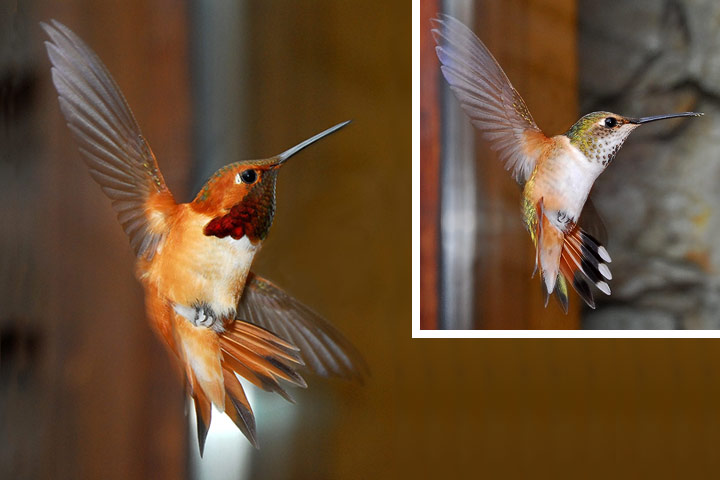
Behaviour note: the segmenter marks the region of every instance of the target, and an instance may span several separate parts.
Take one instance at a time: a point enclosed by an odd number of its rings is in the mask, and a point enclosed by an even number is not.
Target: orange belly
[[[185,206],[181,205],[175,220],[163,243],[150,263],[145,263],[140,274],[141,280],[145,285],[151,285],[158,295],[168,303],[191,307],[203,303],[220,315],[233,313],[243,289],[250,266],[258,247],[252,244],[245,238],[238,240],[228,237],[221,239],[203,234],[203,227],[212,219],[208,216],[200,214]]]

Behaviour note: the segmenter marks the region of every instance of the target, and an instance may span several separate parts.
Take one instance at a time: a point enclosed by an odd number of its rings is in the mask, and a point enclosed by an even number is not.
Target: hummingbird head
[[[275,209],[275,192],[278,169],[292,156],[311,144],[347,125],[348,121],[330,128],[312,137],[284,152],[271,158],[259,160],[246,160],[233,163],[219,169],[202,188],[192,203],[193,210],[213,217],[204,227],[203,234],[223,238],[229,236],[235,239],[239,239],[246,235],[253,245],[265,239],[273,221]]]
[[[576,147],[591,161],[607,166],[613,159],[631,132],[640,125],[654,121],[672,118],[703,115],[702,113],[686,112],[681,113],[638,118],[626,117],[614,113],[601,111],[587,114],[578,120],[565,134],[570,140],[572,145]]]

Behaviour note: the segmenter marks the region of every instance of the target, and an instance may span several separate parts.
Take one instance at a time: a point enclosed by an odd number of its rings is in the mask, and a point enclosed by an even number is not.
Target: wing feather
[[[99,58],[76,34],[54,19],[50,24],[41,24],[50,38],[46,43],[47,51],[52,64],[52,78],[58,93],[60,105],[69,127],[78,140],[81,152],[93,178],[111,200],[114,209],[136,255],[151,259],[164,235],[167,219],[172,213],[175,202],[165,183],[154,156],[141,131],[122,93]]]
[[[270,282],[250,272],[247,279],[245,289],[239,305],[236,317],[264,328],[297,346],[300,351],[300,356],[309,370],[324,376],[335,376],[362,381],[363,377],[368,374],[368,367],[360,354],[350,342],[331,325],[317,314]]]
[[[505,166],[519,183],[524,184],[529,178],[535,166],[535,158],[527,153],[538,139],[545,138],[534,121],[525,103],[490,52],[474,33],[457,19],[446,15],[439,15],[438,19],[431,20],[435,28],[432,31],[437,44],[436,51],[441,64],[441,70],[471,122],[498,153]]]

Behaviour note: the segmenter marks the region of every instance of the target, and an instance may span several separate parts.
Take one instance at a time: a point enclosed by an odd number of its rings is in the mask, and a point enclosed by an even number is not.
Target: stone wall
[[[612,256],[612,296],[599,299],[597,310],[584,312],[583,327],[594,329],[691,329],[720,327],[720,219],[715,206],[720,204],[720,3],[715,0],[647,0],[598,2],[593,0],[579,0],[579,54],[581,112],[607,110],[630,116],[642,116],[691,110],[705,113],[705,117],[658,122],[642,126],[632,135],[610,167],[599,179],[592,194],[608,228],[609,236],[608,249]]]

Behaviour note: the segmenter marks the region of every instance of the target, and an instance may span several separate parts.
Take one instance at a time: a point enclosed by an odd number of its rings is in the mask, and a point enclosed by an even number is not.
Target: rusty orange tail
[[[239,375],[258,387],[267,391],[275,392],[292,401],[281,382],[305,388],[306,382],[295,370],[303,365],[296,347],[284,341],[265,329],[242,321],[234,321],[221,335],[205,327],[194,325],[178,314],[175,319],[175,331],[177,352],[184,364],[189,392],[194,401],[197,421],[198,440],[201,456],[210,425],[213,403],[218,410],[226,413],[254,446],[258,447],[254,415],[243,388],[237,377]]]

